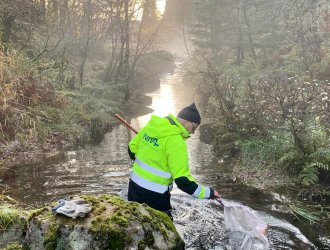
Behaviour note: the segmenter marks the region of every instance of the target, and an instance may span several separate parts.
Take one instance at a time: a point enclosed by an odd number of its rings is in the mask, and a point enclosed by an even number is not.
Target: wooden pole
[[[117,114],[112,115],[116,118],[129,128],[135,133],[137,134],[139,132],[134,128],[125,120],[119,115]]]

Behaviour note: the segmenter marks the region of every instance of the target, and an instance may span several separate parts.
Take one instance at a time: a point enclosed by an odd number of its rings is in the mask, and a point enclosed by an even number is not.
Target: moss
[[[111,217],[111,221],[122,227],[127,227],[129,224],[127,218],[123,216],[119,215],[116,213]]]
[[[95,204],[100,202],[98,198],[95,196],[86,195],[83,195],[79,197],[82,198],[85,202],[91,204],[89,205]]]
[[[1,248],[0,250],[23,250],[23,246],[17,243],[13,243],[9,245],[4,248]]]
[[[40,215],[46,211],[48,211],[48,208],[45,207],[43,208],[31,210],[29,212],[26,221],[27,219],[28,224],[30,222],[32,218],[37,217],[39,215]]]
[[[181,250],[185,249],[185,244],[183,240],[179,237],[179,234],[176,239],[174,247],[170,250]]]
[[[63,217],[64,221],[62,221],[62,218],[57,218],[61,221],[58,222],[56,216],[46,207],[43,208],[30,211],[27,221],[31,221],[34,217],[35,219],[34,223],[39,223],[37,224],[40,228],[45,222],[49,225],[45,233],[43,245],[44,245],[45,249],[50,250],[56,249],[58,241],[59,241],[60,237],[60,224],[64,224],[67,220],[65,220],[69,218],[64,218]]]
[[[125,201],[118,197],[106,195],[103,195],[98,198],[100,199],[95,199],[88,197],[83,197],[85,201],[91,202],[94,208],[93,212],[93,216],[98,216],[102,214],[106,209],[106,205],[103,203],[108,203],[112,208],[114,213],[113,214],[111,218],[111,222],[116,224],[121,227],[127,227],[129,224],[129,220],[132,215],[138,216],[137,215],[139,214],[138,205],[139,204],[125,202]]]
[[[118,197],[115,197],[107,195],[103,195],[98,198],[99,199],[86,196],[82,197],[88,203],[92,204],[93,208],[93,212],[92,218],[94,218],[91,223],[90,231],[92,232],[94,238],[101,242],[104,242],[105,245],[111,249],[122,249],[132,241],[131,237],[125,233],[124,228],[128,227],[130,215],[130,211],[134,206],[124,201]],[[108,203],[112,208],[114,212],[111,217],[103,216],[103,214],[106,210],[106,204],[103,203]]]
[[[82,198],[86,203],[90,205],[92,209],[92,213],[95,214],[99,214],[103,212],[106,208],[104,204],[101,204],[105,201],[100,197],[87,195],[83,195],[79,197]]]
[[[146,244],[144,240],[140,240],[142,241],[139,241],[138,246],[138,250],[144,250],[146,248]]]
[[[42,213],[37,214],[35,217],[37,217],[41,224],[43,222],[55,223],[56,221],[56,216],[50,211],[46,208],[45,208]]]
[[[103,204],[99,204],[98,206],[94,208],[94,210],[93,214],[95,215],[99,215],[103,213],[106,209],[106,206]]]
[[[111,224],[112,223],[108,221],[111,219],[107,218],[103,218],[102,216],[95,216],[95,217],[91,224],[90,230],[93,234],[97,234],[98,232],[102,233],[106,233],[108,228]]]
[[[152,247],[154,245],[155,241],[155,239],[151,230],[147,230],[143,233],[145,233],[145,242],[147,246]]]
[[[31,214],[31,219],[35,217],[38,217],[38,220],[41,225],[44,222],[48,222],[52,224],[65,225],[66,227],[70,227],[72,228],[77,224],[84,221],[84,218],[81,218],[79,217],[74,220],[72,218],[64,216],[65,215],[58,215],[53,213],[46,207],[39,210],[35,210],[35,211],[32,216]]]
[[[144,227],[143,226],[144,232],[144,240],[139,241],[138,246],[138,250],[142,250],[146,248],[146,247],[150,247],[151,249],[153,248],[155,243],[155,239],[151,230],[149,230]]]
[[[147,211],[150,213],[150,218],[152,218],[152,220],[150,220],[150,224],[153,230],[155,230],[161,232],[165,240],[169,240],[169,237],[165,228],[170,231],[174,233],[176,236],[175,244],[173,249],[184,249],[185,246],[184,243],[177,232],[175,227],[173,223],[169,217],[164,213],[146,206]],[[145,217],[146,219],[149,217]],[[145,235],[148,236],[148,235],[149,234]]]
[[[131,241],[131,237],[126,234],[121,228],[119,228],[115,225],[113,225],[111,218],[105,218],[105,219],[100,216],[97,216],[92,222],[91,228],[90,229],[94,237],[97,241],[104,242],[109,249],[124,249],[126,245],[128,245]]]
[[[152,219],[152,217],[148,215],[140,215],[139,218],[141,222],[150,222]]]
[[[44,237],[44,241],[43,243],[44,247],[48,250],[51,250],[56,249],[58,240],[60,237],[60,229],[58,224],[54,223],[50,225]]]
[[[81,217],[79,217],[75,219],[70,218],[63,215],[58,215],[57,217],[56,215],[56,220],[59,225],[65,225],[66,228],[71,228],[72,230],[75,226],[76,225],[80,223],[84,223],[85,218]]]
[[[119,206],[117,207],[125,206],[129,203],[126,202],[122,199],[118,197],[115,196],[103,195],[100,197],[102,201],[106,202],[114,206]]]
[[[158,231],[162,233],[165,239],[168,239],[168,236],[163,226],[167,227],[165,228],[177,234],[176,229],[173,223],[169,217],[164,213],[154,209],[147,207],[147,210],[150,214],[153,219],[153,221],[150,221],[150,223],[153,229]]]
[[[105,210],[105,205],[101,203],[107,203],[114,207],[120,208],[120,210],[123,211],[123,215],[126,211],[127,212],[131,213],[131,211],[136,211],[138,206],[138,204],[133,202],[134,203],[129,203],[118,197],[114,196],[107,195],[103,195],[99,197],[92,196],[86,195],[81,196],[82,199],[93,207],[93,214],[98,213],[99,213]]]
[[[131,238],[124,232],[113,227],[109,227],[110,230],[108,234],[108,241],[107,241],[109,249],[124,249],[126,244],[129,244],[131,240]]]

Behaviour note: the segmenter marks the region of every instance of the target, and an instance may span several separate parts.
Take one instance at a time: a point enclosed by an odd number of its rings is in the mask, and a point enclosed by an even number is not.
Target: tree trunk
[[[84,5],[84,14],[82,24],[82,30],[84,30],[82,39],[84,39],[85,40],[83,46],[81,50],[81,61],[79,69],[79,84],[82,85],[83,83],[84,71],[88,53],[89,48],[89,44],[91,37],[91,28],[92,30],[91,17],[92,13],[91,12],[91,0],[86,0],[85,4]]]
[[[2,43],[4,47],[4,53],[7,54],[9,49],[10,41],[11,41],[12,29],[14,22],[15,18],[9,14],[7,13],[4,14],[3,23],[3,30],[2,39]]]
[[[54,16],[55,19],[57,19],[59,15],[59,11],[58,8],[59,8],[58,4],[58,0],[53,0],[49,1],[49,3],[51,13],[50,14]]]
[[[248,30],[247,30],[249,42],[249,44],[254,61],[255,60],[257,59],[255,49],[253,42],[253,37],[251,31],[251,26],[247,16],[246,3],[246,1],[244,0],[243,9],[243,13],[245,24],[246,25]]]
[[[157,23],[157,17],[156,10],[157,12],[156,1],[154,0],[144,0],[143,8],[142,21],[141,19],[142,27],[145,30],[149,30],[153,28]]]
[[[41,15],[44,17],[46,14],[46,1],[44,0],[40,0],[39,6],[40,6]]]
[[[129,0],[125,0],[124,10],[125,12],[125,23],[124,30],[125,48],[125,55],[124,59],[125,69],[125,77],[126,87],[125,96],[125,100],[128,100],[129,98],[129,82],[130,78],[129,73],[129,64],[130,46],[130,36],[129,31],[130,33],[129,24],[130,26],[129,11]]]
[[[182,20],[183,6],[187,6],[189,5],[189,1],[185,0],[166,0],[166,3],[165,10],[163,18],[165,23],[168,25],[174,25],[181,26]]]
[[[68,0],[62,0],[60,4],[60,14],[59,12],[60,24],[61,26],[66,25],[68,23],[68,19],[69,15],[68,13],[69,9]]]
[[[242,2],[245,0],[239,0],[238,17],[238,37],[237,54],[236,63],[237,65],[241,65],[242,61],[244,58],[244,53],[243,36],[242,26],[243,20],[243,7],[244,3]]]

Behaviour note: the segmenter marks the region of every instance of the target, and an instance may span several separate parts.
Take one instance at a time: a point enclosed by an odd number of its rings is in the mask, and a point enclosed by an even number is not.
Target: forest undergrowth
[[[15,164],[25,164],[38,161],[48,157],[54,156],[64,149],[88,143],[98,143],[102,140],[104,135],[118,121],[111,116],[116,113],[129,115],[129,107],[135,97],[142,94],[143,89],[159,83],[157,76],[162,72],[173,70],[174,65],[172,55],[164,51],[153,52],[144,56],[136,66],[138,70],[142,72],[135,76],[135,81],[139,82],[140,88],[136,88],[135,84],[131,86],[131,101],[125,101],[125,94],[127,87],[120,79],[117,83],[101,81],[100,77],[105,67],[103,62],[97,61],[87,67],[86,74],[90,80],[82,85],[73,84],[67,80],[73,78],[69,73],[62,81],[58,81],[58,74],[64,74],[53,68],[48,69],[49,73],[40,72],[40,63],[32,62],[24,53],[13,50],[7,55],[0,51],[0,165],[7,166]],[[47,63],[51,65],[52,61],[49,57]]]
[[[124,95],[123,86],[119,84],[110,86],[100,83],[91,86],[87,84],[79,88],[65,88],[58,89],[50,80],[41,82],[38,76],[38,65],[25,58],[23,54],[13,50],[8,56],[0,52],[0,143],[0,163],[7,165],[39,160],[48,155],[53,155],[63,148],[89,141],[98,141],[113,122],[111,118],[111,113],[120,111],[119,107],[123,107],[123,99]]]

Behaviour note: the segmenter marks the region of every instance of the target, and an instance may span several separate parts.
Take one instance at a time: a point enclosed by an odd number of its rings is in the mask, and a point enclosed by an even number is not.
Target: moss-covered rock
[[[127,202],[117,197],[105,195],[100,196],[81,196],[93,209],[88,216],[74,220],[63,215],[58,214],[54,215],[51,211],[50,207],[26,212],[24,212],[25,230],[10,243],[24,243],[24,247],[28,249],[69,249],[67,250],[102,249],[184,249],[184,244],[177,232],[172,222],[167,215],[141,204],[133,202]],[[3,239],[0,241],[1,247],[9,247]]]

